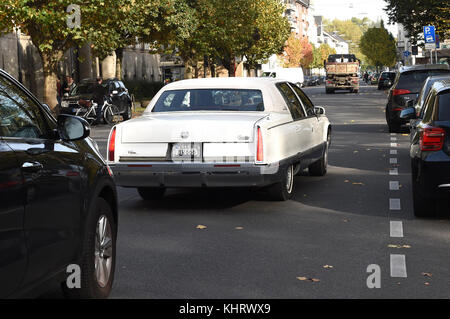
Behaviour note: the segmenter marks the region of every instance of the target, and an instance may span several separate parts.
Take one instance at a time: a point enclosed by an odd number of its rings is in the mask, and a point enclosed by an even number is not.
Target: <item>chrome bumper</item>
[[[233,187],[258,187],[272,184],[281,180],[279,165],[278,163],[267,165],[257,165],[250,163],[108,163],[113,172],[116,184],[123,187]]]

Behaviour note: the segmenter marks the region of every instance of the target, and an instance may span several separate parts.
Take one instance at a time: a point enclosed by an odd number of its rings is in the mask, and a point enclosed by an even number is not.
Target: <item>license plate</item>
[[[201,152],[201,143],[175,143],[172,148],[172,159],[175,160],[185,160],[200,159],[202,155]]]

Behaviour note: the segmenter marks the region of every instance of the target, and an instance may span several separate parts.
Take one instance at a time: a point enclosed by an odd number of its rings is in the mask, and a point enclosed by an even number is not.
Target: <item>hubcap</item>
[[[286,189],[289,194],[292,192],[293,186],[293,181],[294,177],[293,170],[293,165],[290,165],[287,170],[286,183]]]
[[[107,217],[105,215],[101,215],[97,223],[95,242],[95,273],[97,281],[100,287],[104,287],[108,284],[111,273],[113,259],[112,252],[112,232],[110,224]]]

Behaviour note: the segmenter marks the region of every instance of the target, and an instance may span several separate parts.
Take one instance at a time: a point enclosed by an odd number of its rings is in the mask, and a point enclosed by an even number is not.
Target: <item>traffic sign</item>
[[[435,27],[433,26],[423,26],[424,34],[425,43],[435,43],[436,41],[435,31]]]
[[[404,51],[403,54],[406,58],[407,57],[412,54],[411,53],[410,51]]]
[[[428,50],[435,50],[436,48],[436,43],[425,43],[425,49]]]

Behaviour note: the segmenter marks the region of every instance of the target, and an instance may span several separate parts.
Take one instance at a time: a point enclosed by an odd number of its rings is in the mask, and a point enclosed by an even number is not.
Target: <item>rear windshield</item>
[[[394,79],[396,74],[392,72],[387,73],[386,71],[386,73],[382,73],[381,75],[381,79],[388,79],[392,80]]]
[[[226,89],[195,89],[193,90],[172,90],[163,92],[153,108],[152,112],[164,112],[187,111],[264,111],[264,104],[261,90]]]
[[[419,92],[428,76],[430,76],[450,73],[450,70],[422,70],[418,71],[411,71],[403,73],[400,76],[398,84],[396,88],[399,89],[407,89],[413,92]]]
[[[439,97],[439,120],[442,121],[450,121],[450,91],[444,91],[446,92],[440,94]]]
[[[83,94],[89,94],[93,93],[97,84],[96,82],[83,82],[85,83],[81,83],[74,87],[70,93],[71,96]],[[102,86],[106,88],[107,84],[103,83]]]

